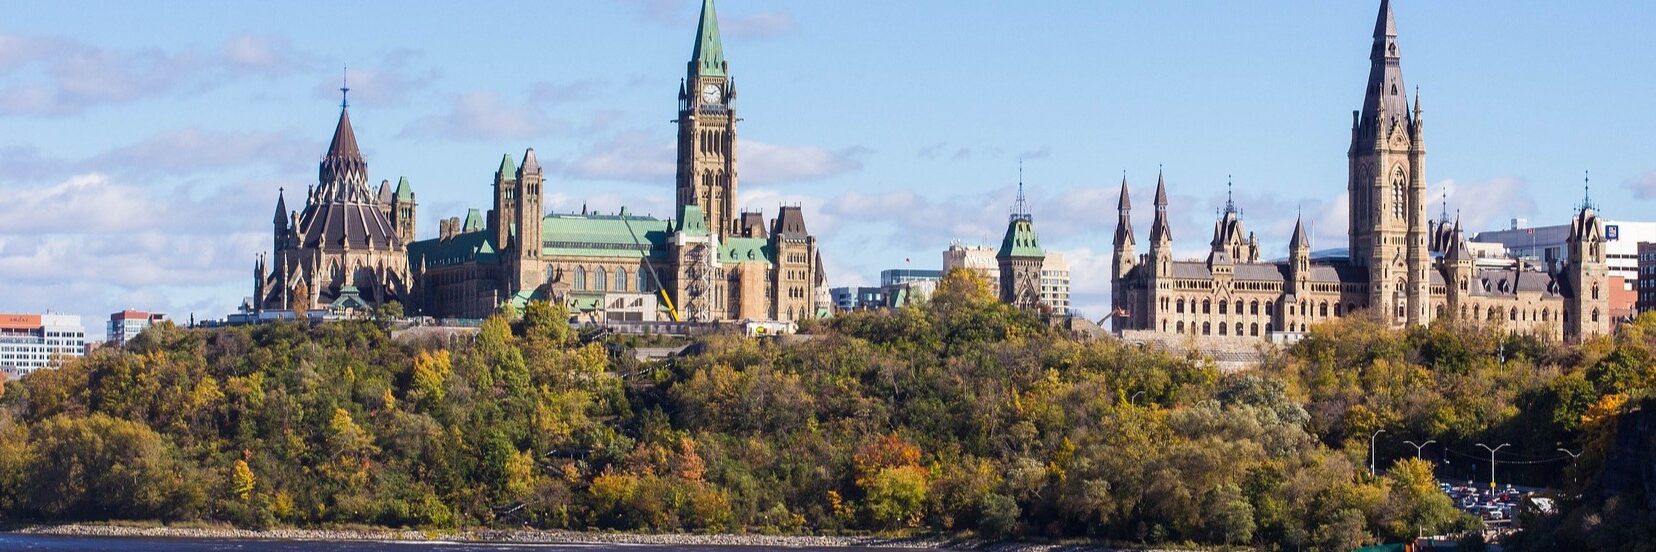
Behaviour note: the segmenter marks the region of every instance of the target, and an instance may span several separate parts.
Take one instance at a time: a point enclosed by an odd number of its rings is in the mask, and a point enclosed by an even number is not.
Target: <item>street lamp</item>
[[[1565,448],[1560,447],[1555,450],[1562,452],[1568,455],[1573,459],[1578,459],[1582,453],[1571,452],[1571,451]]]
[[[1134,393],[1130,398],[1130,404],[1136,405],[1136,398],[1145,392],[1141,390]]]
[[[1371,460],[1370,466],[1371,476],[1376,475],[1375,458],[1376,460],[1375,440],[1379,434],[1386,431],[1383,429],[1378,429],[1371,437],[1371,446],[1370,444]]]
[[[1416,444],[1415,442],[1411,441],[1403,441],[1412,446],[1414,446],[1417,450],[1417,459],[1421,458],[1424,447],[1428,445],[1432,444],[1436,442],[1435,440],[1428,440],[1423,443]]]
[[[1504,443],[1496,447],[1492,448],[1482,443],[1478,443],[1477,446],[1484,448],[1490,452],[1490,473],[1490,487],[1492,491],[1496,489],[1495,472],[1495,453],[1499,450],[1510,445],[1510,443]]]

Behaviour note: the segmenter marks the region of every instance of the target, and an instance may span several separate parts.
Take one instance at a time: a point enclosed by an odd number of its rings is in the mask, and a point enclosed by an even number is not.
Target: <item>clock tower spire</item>
[[[736,129],[729,75],[721,43],[713,0],[704,0],[694,45],[679,103],[678,159],[676,181],[676,212],[684,212],[685,205],[697,205],[706,218],[707,228],[719,241],[737,232],[735,218],[737,204]]]

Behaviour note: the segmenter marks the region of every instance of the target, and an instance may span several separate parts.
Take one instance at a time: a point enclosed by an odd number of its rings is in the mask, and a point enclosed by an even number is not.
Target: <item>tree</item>
[[[233,467],[232,474],[232,493],[240,499],[244,501],[249,499],[255,487],[255,476],[247,462],[244,460],[238,459]]]

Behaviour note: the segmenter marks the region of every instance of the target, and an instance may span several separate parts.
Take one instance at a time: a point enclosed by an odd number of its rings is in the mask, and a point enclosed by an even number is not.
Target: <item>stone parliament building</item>
[[[370,192],[365,164],[344,102],[333,139],[320,165],[318,183],[308,191],[302,210],[289,212],[281,193],[275,206],[273,253],[256,261],[252,308],[261,311],[340,309],[364,310],[396,300],[414,313],[441,318],[482,318],[506,304],[521,307],[533,299],[560,302],[590,321],[665,321],[673,311],[686,321],[774,320],[793,321],[826,315],[829,305],[821,254],[799,206],[783,206],[768,224],[761,212],[739,211],[735,91],[725,59],[712,0],[704,0],[691,59],[678,95],[676,217],[666,220],[629,213],[545,213],[543,201],[548,183],[533,149],[526,149],[520,163],[507,153],[492,177],[492,209],[442,220],[436,238],[415,239],[416,199],[406,177]]]
[[[1261,262],[1258,242],[1244,230],[1241,212],[1229,200],[1215,223],[1206,260],[1174,260],[1165,180],[1158,174],[1147,255],[1137,255],[1127,182],[1122,180],[1112,265],[1112,329],[1120,335],[1219,336],[1278,339],[1304,333],[1314,323],[1365,313],[1397,326],[1418,325],[1440,318],[1479,322],[1556,339],[1577,340],[1610,332],[1608,269],[1604,228],[1590,201],[1585,200],[1570,223],[1565,260],[1548,259],[1545,266],[1528,266],[1521,259],[1511,268],[1477,268],[1458,221],[1429,221],[1426,216],[1425,145],[1419,95],[1411,108],[1402,76],[1397,32],[1388,0],[1382,0],[1373,35],[1370,72],[1361,109],[1353,112],[1349,151],[1349,254],[1342,258],[1312,258],[1310,242],[1301,221],[1296,221],[1286,261]]]

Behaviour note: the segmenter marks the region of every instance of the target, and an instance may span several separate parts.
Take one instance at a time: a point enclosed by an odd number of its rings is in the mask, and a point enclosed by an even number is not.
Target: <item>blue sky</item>
[[[554,210],[628,208],[664,216],[670,211],[674,99],[694,35],[697,0],[622,0],[582,2],[56,2],[14,4],[0,23],[0,283],[0,311],[56,310],[86,315],[94,332],[106,313],[125,307],[220,317],[250,293],[254,256],[270,247],[269,223],[278,187],[299,191],[311,182],[336,118],[341,65],[351,66],[352,115],[374,182],[408,175],[419,197],[421,237],[436,235],[436,220],[485,205],[499,155],[534,147],[548,170]],[[1166,166],[1180,255],[1203,251],[1229,175],[1249,229],[1259,234],[1269,256],[1281,256],[1296,209],[1315,222],[1319,248],[1341,245],[1350,113],[1361,101],[1376,2],[818,1],[721,0],[718,8],[738,97],[742,204],[772,213],[781,202],[805,204],[810,229],[822,238],[833,286],[873,282],[882,267],[936,267],[949,240],[997,241],[1014,195],[1020,156],[1042,243],[1071,257],[1077,306],[1094,319],[1107,312],[1109,254],[1117,186],[1125,169],[1138,206],[1134,227],[1144,241],[1157,165]],[[1593,195],[1610,217],[1638,220],[1656,201],[1656,51],[1648,40],[1652,6],[1637,2],[1399,2],[1395,4],[1407,86],[1419,88],[1424,101],[1429,183],[1474,230],[1496,228],[1515,215],[1540,223],[1561,223],[1581,196],[1582,171],[1592,170]]]

